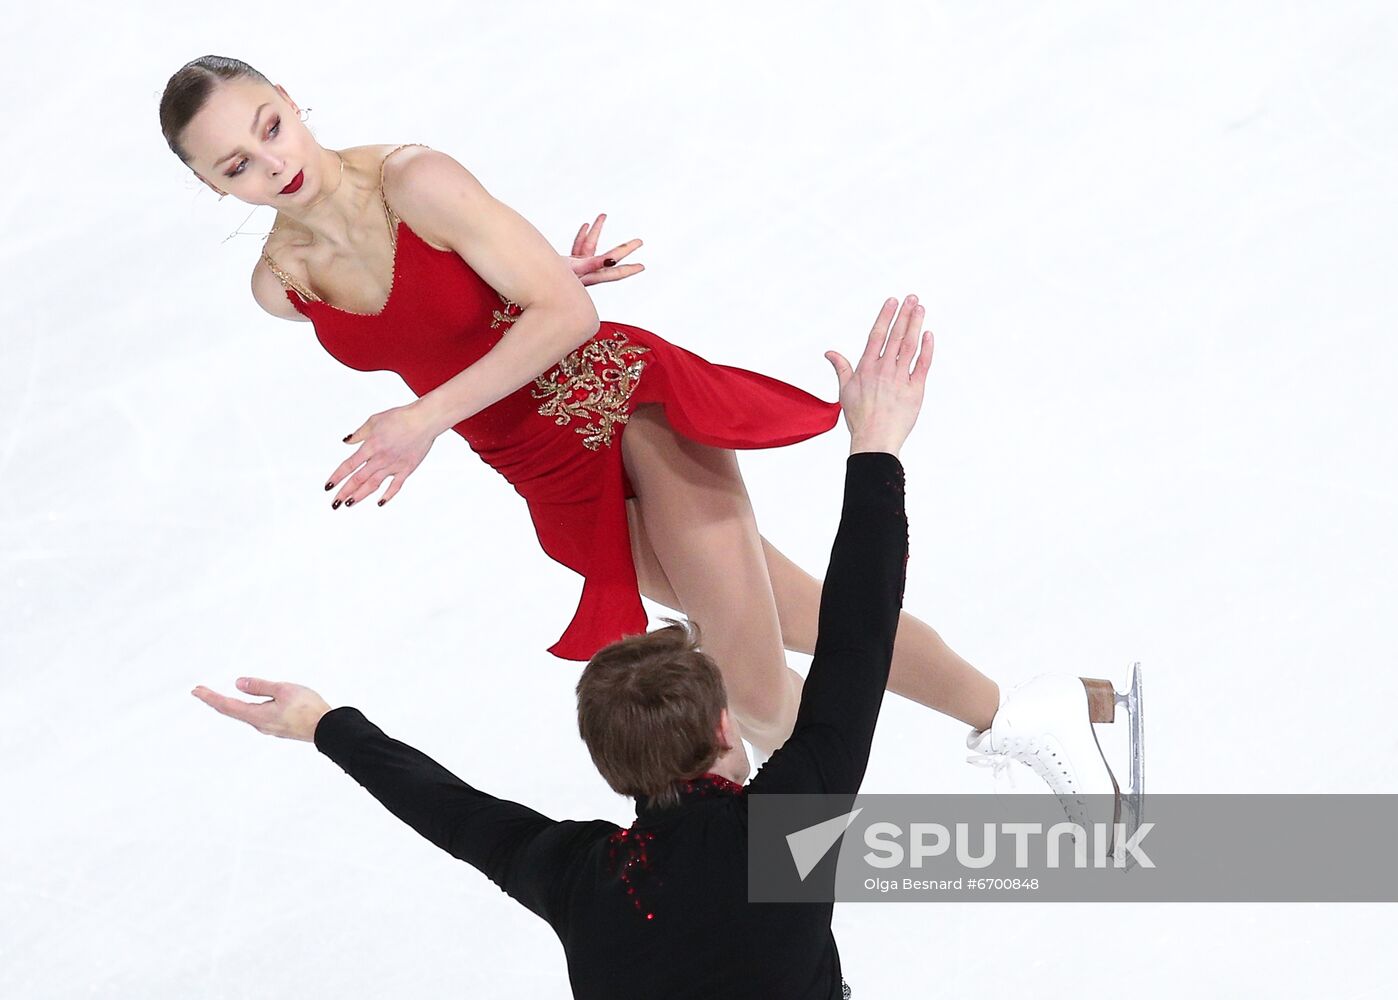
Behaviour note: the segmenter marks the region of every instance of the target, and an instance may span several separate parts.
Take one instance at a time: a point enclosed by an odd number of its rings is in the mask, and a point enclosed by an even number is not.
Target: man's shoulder
[[[623,828],[614,822],[601,819],[559,821],[551,828],[550,833],[557,841],[583,846],[598,842],[603,842]]]
[[[590,834],[602,836],[607,836],[622,829],[617,823],[607,820],[597,819],[589,820],[567,820],[561,821],[560,825],[567,828],[572,832],[583,834]]]

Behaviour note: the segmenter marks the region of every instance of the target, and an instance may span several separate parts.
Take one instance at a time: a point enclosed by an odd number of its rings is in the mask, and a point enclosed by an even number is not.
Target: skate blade
[[[1130,687],[1126,693],[1117,692],[1109,681],[1082,677],[1088,700],[1089,719],[1091,723],[1111,723],[1116,721],[1118,707],[1126,711],[1129,722],[1128,733],[1130,784],[1124,795],[1108,759],[1097,739],[1097,748],[1112,782],[1113,798],[1112,836],[1108,855],[1115,860],[1120,849],[1117,831],[1123,831],[1128,842],[1142,823],[1144,798],[1143,775],[1143,723],[1141,711],[1140,665],[1137,661],[1132,667]],[[1126,854],[1124,868],[1134,867],[1133,856]],[[1094,741],[1098,737],[1093,726]]]
[[[1128,838],[1142,825],[1144,817],[1144,737],[1142,688],[1140,662],[1132,665],[1130,686],[1126,694],[1117,696],[1118,703],[1127,711],[1129,720],[1130,770],[1130,785],[1125,804],[1126,815],[1125,820]],[[1128,868],[1132,861],[1128,856]]]

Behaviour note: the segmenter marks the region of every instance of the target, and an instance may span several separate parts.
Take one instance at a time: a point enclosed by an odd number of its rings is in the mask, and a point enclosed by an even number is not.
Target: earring
[[[298,116],[300,121],[304,123],[308,120],[309,114],[312,109],[310,108],[305,108],[300,111]]]

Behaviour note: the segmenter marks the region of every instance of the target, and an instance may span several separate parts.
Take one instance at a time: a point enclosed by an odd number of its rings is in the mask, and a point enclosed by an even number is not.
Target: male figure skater
[[[897,454],[919,414],[933,347],[930,333],[918,334],[922,309],[887,301],[855,369],[835,351],[826,355],[836,369],[851,445],[846,468],[843,510],[821,598],[818,638],[793,733],[744,789],[751,765],[726,705],[720,672],[680,624],[623,640],[597,652],[578,683],[579,728],[599,769],[614,790],[636,796],[637,820],[628,830],[605,821],[557,821],[468,785],[420,752],[387,736],[353,707],[330,708],[315,692],[299,685],[241,678],[239,691],[272,700],[252,704],[197,687],[192,693],[221,713],[247,722],[263,733],[312,742],[401,819],[442,849],[474,866],[552,926],[564,946],[572,990],[577,998],[847,998],[831,924],[833,904],[750,904],[747,900],[747,802],[752,795],[779,793],[856,793],[861,785],[889,672],[902,598],[908,549],[903,470]]]

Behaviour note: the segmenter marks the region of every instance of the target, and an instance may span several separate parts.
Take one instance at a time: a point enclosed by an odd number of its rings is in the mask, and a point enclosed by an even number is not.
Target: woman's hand
[[[263,734],[311,742],[320,719],[330,710],[330,706],[313,690],[296,684],[275,682],[245,677],[237,679],[239,691],[256,696],[268,696],[271,700],[263,702],[247,702],[221,695],[201,685],[194,688],[192,694],[222,714],[247,723]]]
[[[618,280],[634,275],[645,269],[643,264],[617,265],[619,261],[642,245],[640,238],[618,246],[603,255],[595,255],[597,243],[605,217],[603,212],[591,225],[584,223],[576,236],[568,262],[573,272],[584,286]]]
[[[331,506],[337,510],[342,503],[351,506],[371,496],[388,477],[393,480],[379,503],[380,507],[397,493],[410,473],[421,463],[442,429],[435,427],[415,403],[374,414],[357,430],[343,439],[347,443],[359,445],[358,449],[335,470],[325,485],[327,492],[348,475]]]

